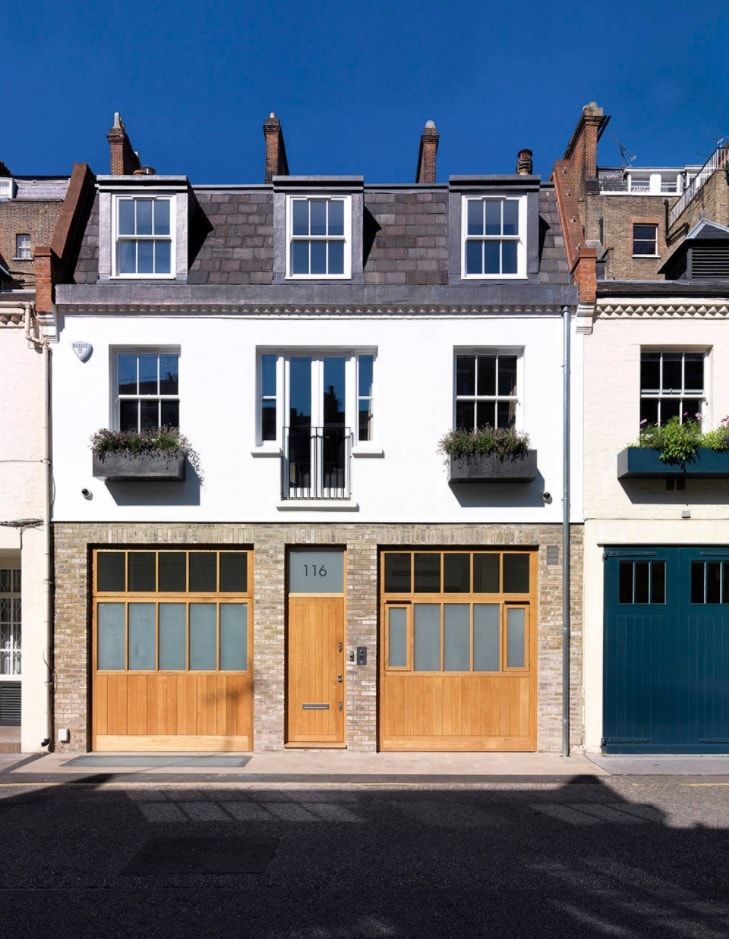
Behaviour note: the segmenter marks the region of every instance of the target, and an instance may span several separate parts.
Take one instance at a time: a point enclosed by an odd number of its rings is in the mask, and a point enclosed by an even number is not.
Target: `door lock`
[[[343,709],[343,703],[344,702],[340,701],[338,703],[338,710],[341,712]]]
[[[337,681],[338,683],[342,683],[343,681],[343,676],[342,674],[338,674],[337,677]]]
[[[339,641],[337,644],[337,650],[340,654],[343,650],[343,642]]]

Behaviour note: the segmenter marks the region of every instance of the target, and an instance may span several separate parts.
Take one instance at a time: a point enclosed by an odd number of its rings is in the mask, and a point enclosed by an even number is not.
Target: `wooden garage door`
[[[525,551],[385,551],[381,557],[381,623],[379,744],[382,750],[534,750],[536,745],[536,552]]]
[[[95,551],[92,635],[93,674],[92,687],[92,745],[95,750],[172,750],[219,751],[252,749],[252,552],[225,548],[220,550],[168,550],[116,549]]]

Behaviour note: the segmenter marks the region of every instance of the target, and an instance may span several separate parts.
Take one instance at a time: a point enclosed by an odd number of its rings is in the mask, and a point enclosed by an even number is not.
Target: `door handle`
[[[338,674],[337,677],[337,681],[338,683],[342,683],[343,681],[343,676],[342,674]]]
[[[344,702],[340,701],[338,703],[338,710],[341,712],[343,709],[343,703]]]
[[[339,641],[337,644],[337,650],[340,654],[343,650],[343,642]]]

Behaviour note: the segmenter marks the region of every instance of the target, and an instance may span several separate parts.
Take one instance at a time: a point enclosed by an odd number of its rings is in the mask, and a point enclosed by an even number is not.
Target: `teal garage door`
[[[605,578],[603,748],[607,753],[698,753],[729,752],[729,549],[706,547],[614,547],[605,550]]]

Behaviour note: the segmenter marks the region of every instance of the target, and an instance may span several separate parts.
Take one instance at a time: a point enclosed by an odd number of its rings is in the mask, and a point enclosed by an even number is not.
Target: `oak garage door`
[[[384,551],[381,556],[380,747],[384,750],[534,750],[536,743],[536,553],[528,551]]]
[[[108,550],[95,551],[92,638],[93,671],[92,690],[92,747],[97,750],[247,750],[252,748],[251,605],[252,553],[244,550]]]
[[[729,752],[729,549],[708,546],[676,547],[641,547],[605,549],[605,591],[603,748],[606,752],[685,753]]]

